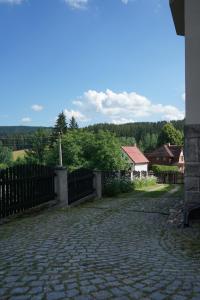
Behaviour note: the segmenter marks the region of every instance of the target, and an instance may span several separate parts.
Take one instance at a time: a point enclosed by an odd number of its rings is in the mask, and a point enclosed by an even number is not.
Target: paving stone
[[[66,298],[66,293],[64,292],[50,292],[52,293],[48,293],[46,296],[47,300],[59,300],[64,298],[65,296]]]
[[[151,299],[156,300],[160,300],[168,298],[167,297],[167,296],[159,292],[154,292],[156,293],[151,294]]]
[[[72,289],[68,291],[67,292],[67,297],[73,297],[79,295],[79,291],[76,289]]]
[[[33,287],[29,292],[29,293],[34,294],[39,294],[43,291],[43,287]]]
[[[19,288],[15,288],[11,290],[11,294],[24,294],[30,289],[27,287],[17,287]]]

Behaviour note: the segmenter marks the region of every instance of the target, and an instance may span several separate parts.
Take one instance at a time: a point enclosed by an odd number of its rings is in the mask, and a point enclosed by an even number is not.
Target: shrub
[[[104,189],[104,195],[105,195],[109,197],[115,196],[121,192],[120,185],[120,180],[118,179],[110,179],[112,180],[108,180],[105,184]]]
[[[133,189],[133,187],[131,181],[126,179],[121,179],[120,182],[120,189],[122,193],[127,193],[132,191]]]
[[[121,193],[125,193],[130,192],[134,189],[133,188],[132,184],[130,180],[122,179],[118,179],[114,178],[116,179],[110,179],[105,183],[104,190],[104,195],[109,196],[107,197],[112,197],[117,195]]]
[[[8,166],[6,164],[2,163],[0,163],[0,171],[2,169],[6,169]]]
[[[154,173],[158,173],[169,172],[179,172],[179,170],[177,166],[161,165],[152,165],[152,169]]]
[[[149,176],[151,177],[143,178],[135,178],[133,182],[133,185],[134,189],[142,189],[140,188],[151,186],[156,185],[157,181],[157,178],[153,176]]]

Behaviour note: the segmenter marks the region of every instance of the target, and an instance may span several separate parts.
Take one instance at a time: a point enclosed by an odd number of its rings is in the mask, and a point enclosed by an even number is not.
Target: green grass
[[[24,158],[25,154],[25,150],[16,150],[18,151],[13,151],[12,155],[13,153],[13,160],[15,161],[19,158]]]
[[[133,192],[139,196],[141,193],[142,197],[153,198],[157,198],[161,197],[165,194],[170,191],[175,187],[174,185],[164,184],[158,184],[154,186],[144,187],[140,189],[137,189]]]

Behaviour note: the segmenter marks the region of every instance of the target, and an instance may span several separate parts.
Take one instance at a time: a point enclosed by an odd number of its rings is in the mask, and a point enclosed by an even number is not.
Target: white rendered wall
[[[148,164],[139,164],[137,165],[136,163],[135,167],[135,171],[139,172],[138,171],[140,172],[143,171],[146,171],[147,173],[148,169]]]
[[[186,124],[200,124],[200,0],[185,0],[185,27],[186,49]]]

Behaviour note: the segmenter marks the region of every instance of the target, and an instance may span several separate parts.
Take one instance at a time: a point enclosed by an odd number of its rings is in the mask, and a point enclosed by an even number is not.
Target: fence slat
[[[0,170],[0,218],[3,218],[7,216],[17,214],[15,213],[23,212],[24,210],[54,199],[55,195],[54,186],[54,170],[50,167],[35,165],[22,165],[9,168],[4,170]]]
[[[93,193],[94,192],[93,181],[94,176],[93,171],[85,169],[78,169],[80,170],[76,170],[73,172],[68,174],[68,188],[69,204],[70,204],[76,201]]]

